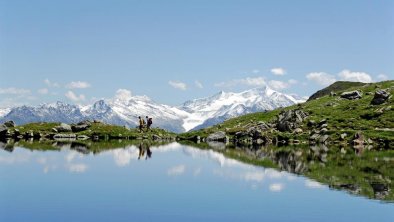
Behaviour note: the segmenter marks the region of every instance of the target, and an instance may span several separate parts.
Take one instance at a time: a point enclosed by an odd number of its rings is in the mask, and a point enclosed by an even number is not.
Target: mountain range
[[[31,122],[54,122],[75,123],[87,119],[94,120],[98,120],[106,123],[118,125],[125,125],[129,127],[135,127],[138,122],[138,116],[143,116],[147,115],[153,118],[154,126],[160,127],[178,133],[198,129],[217,124],[231,118],[250,113],[272,110],[281,107],[285,107],[306,101],[293,95],[284,94],[271,89],[267,86],[263,86],[238,93],[222,91],[210,97],[192,100],[186,102],[180,106],[171,106],[157,103],[146,96],[139,96],[115,97],[111,99],[101,99],[92,104],[85,106],[81,106],[59,102],[37,105],[39,106],[21,106],[12,108],[0,109],[0,122],[12,120],[17,124],[25,124]]]

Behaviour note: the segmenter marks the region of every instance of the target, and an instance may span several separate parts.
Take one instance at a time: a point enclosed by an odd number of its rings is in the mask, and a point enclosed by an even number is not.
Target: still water
[[[58,150],[39,151],[16,147],[11,152],[0,149],[0,221],[10,222],[15,221],[151,221],[325,221],[394,221],[394,204],[352,195],[343,191],[333,190],[324,185],[310,179],[282,171],[250,165],[225,157],[222,153],[211,150],[201,149],[175,143],[153,147],[141,153],[138,146],[133,145],[101,152],[84,154],[66,146]]]

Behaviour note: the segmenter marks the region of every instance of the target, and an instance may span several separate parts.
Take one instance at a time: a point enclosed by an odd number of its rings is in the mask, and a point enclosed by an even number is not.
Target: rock
[[[371,102],[372,105],[379,105],[385,102],[389,99],[390,95],[390,93],[383,90],[377,90],[374,95],[374,97]]]
[[[348,136],[347,135],[346,133],[342,133],[341,135],[340,133],[340,139],[342,140],[346,140],[344,139]]]
[[[61,125],[56,127],[56,130],[59,132],[72,132],[72,129],[70,125],[63,123],[61,123]]]
[[[79,125],[84,125],[91,126],[92,124],[93,123],[89,120],[86,120],[82,121],[76,124]]]
[[[320,135],[316,133],[317,134],[313,134],[310,138],[310,140],[315,141],[319,139]]]
[[[326,128],[322,128],[320,131],[320,133],[325,133],[329,130]]]
[[[328,135],[323,135],[323,136],[319,138],[319,142],[322,143],[326,143],[328,141],[329,137]]]
[[[34,132],[30,130],[31,131],[25,132],[24,137],[24,138],[29,139],[30,138],[34,138]]]
[[[327,128],[329,126],[327,125],[329,124],[325,123],[321,125],[320,128]]]
[[[209,141],[207,142],[210,147],[217,150],[224,150],[226,147],[226,143],[222,142],[214,141]]]
[[[353,140],[353,144],[356,145],[360,145],[364,144],[364,137],[361,132],[358,132],[354,135]]]
[[[21,134],[19,130],[20,129],[14,129],[13,134],[13,136],[14,138],[18,138]]]
[[[7,127],[14,127],[17,125],[14,123],[15,122],[11,120],[6,122],[3,124]]]
[[[85,140],[89,139],[89,136],[83,135],[78,135],[77,138],[79,140]]]
[[[298,110],[293,110],[283,111],[278,115],[278,119],[276,123],[276,127],[279,131],[284,132],[286,131],[291,132],[295,129],[299,127],[304,120],[308,115],[304,112],[302,110],[296,109]]]
[[[293,132],[297,134],[299,134],[303,133],[303,130],[300,128],[296,128]]]
[[[56,128],[52,128],[51,131],[55,133],[58,133],[58,130]]]
[[[157,141],[157,140],[161,140],[163,139],[159,136],[154,134],[153,136],[152,134],[152,140]]]
[[[87,130],[87,129],[91,126],[86,124],[83,124],[79,125],[73,125],[72,128],[71,126],[72,132],[79,132]]]
[[[1,125],[0,126],[0,137],[3,138],[7,138],[11,136],[11,134],[8,128],[8,127],[3,124]]]
[[[207,142],[212,141],[216,141],[223,142],[227,143],[229,140],[225,133],[226,132],[220,131],[209,135],[206,139]]]
[[[309,120],[307,123],[308,128],[309,127],[312,127],[316,125],[316,122],[313,120]]]
[[[76,139],[77,137],[77,135],[75,134],[56,134],[52,137],[55,139]]]
[[[331,91],[330,94],[331,97],[333,97],[337,95],[335,92]]]
[[[259,121],[258,126],[257,124],[258,129],[265,131],[265,130],[269,130],[271,127],[269,125],[262,121]]]
[[[354,91],[344,92],[339,96],[342,98],[350,100],[353,100],[362,98],[362,94],[357,90]]]

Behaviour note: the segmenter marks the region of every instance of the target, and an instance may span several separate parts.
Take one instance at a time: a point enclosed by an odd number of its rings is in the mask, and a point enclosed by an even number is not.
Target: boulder
[[[27,139],[34,138],[34,132],[30,130],[30,131],[25,132],[24,137],[25,138]]]
[[[156,141],[161,140],[162,140],[162,137],[159,136],[154,134],[153,136],[152,134],[152,140]]]
[[[14,121],[11,120],[6,122],[3,124],[7,127],[15,127],[16,125]]]
[[[206,139],[207,142],[212,141],[216,141],[223,142],[227,143],[229,140],[228,136],[226,136],[225,132],[221,131],[214,133],[209,135]]]
[[[89,136],[85,135],[78,135],[77,138],[79,140],[86,140],[90,138]]]
[[[61,123],[61,125],[56,127],[56,130],[59,132],[72,132],[72,129],[70,125],[63,123]]]
[[[360,92],[357,90],[354,91],[344,92],[339,96],[342,98],[350,100],[353,100],[362,98],[362,96],[361,92]]]
[[[353,144],[356,145],[360,145],[364,144],[364,137],[361,132],[357,132],[357,134],[356,132],[353,138]]]
[[[294,110],[282,111],[278,116],[277,122],[276,123],[276,127],[279,131],[284,132],[291,132],[295,129],[299,127],[304,120],[309,115],[303,111],[299,109]]]
[[[299,134],[303,133],[303,130],[300,128],[296,128],[294,131],[294,133]]]
[[[82,121],[76,124],[79,125],[86,125],[91,126],[92,124],[93,123],[89,120],[86,120]]]
[[[3,138],[10,137],[11,135],[10,131],[9,131],[8,127],[3,124],[4,125],[0,125],[0,137]]]
[[[52,137],[55,139],[76,139],[77,137],[77,135],[75,134],[56,134]]]
[[[91,125],[83,124],[81,125],[75,125],[71,126],[72,132],[79,132],[87,130],[90,126]]]
[[[379,105],[385,102],[389,99],[390,95],[390,93],[386,91],[382,90],[377,90],[374,95],[374,97],[371,102],[372,105]]]

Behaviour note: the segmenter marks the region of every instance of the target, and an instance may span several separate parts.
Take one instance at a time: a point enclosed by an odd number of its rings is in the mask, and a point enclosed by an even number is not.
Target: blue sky
[[[177,105],[189,99],[209,96],[219,91],[238,91],[266,84],[282,92],[307,96],[336,80],[362,81],[367,82],[394,78],[394,1],[262,1],[201,0],[197,1],[69,1],[39,1],[0,0],[0,107],[24,104],[38,104],[44,102],[62,101],[86,104],[98,98],[112,98],[119,89],[129,90],[134,95],[147,95],[157,102]]]

